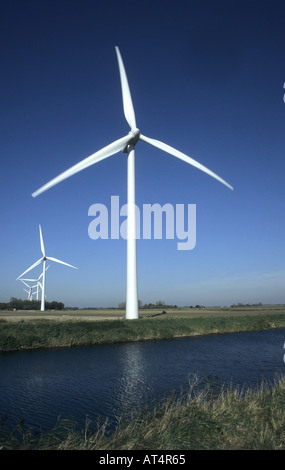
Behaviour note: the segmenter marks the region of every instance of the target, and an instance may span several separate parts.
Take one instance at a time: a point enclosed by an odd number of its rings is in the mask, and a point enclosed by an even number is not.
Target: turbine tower
[[[57,259],[53,257],[50,257],[46,256],[45,250],[42,233],[41,227],[39,224],[40,239],[41,251],[43,256],[32,265],[19,276],[18,276],[17,280],[21,280],[22,276],[37,266],[41,263],[43,263],[43,269],[42,274],[39,278],[38,281],[42,276],[41,291],[41,311],[45,311],[45,274],[47,269],[46,264],[46,260],[50,260],[70,267],[77,269],[77,268],[67,263]]]
[[[206,167],[185,154],[162,142],[145,136],[140,132],[136,125],[136,120],[131,96],[127,78],[122,58],[118,46],[115,47],[119,69],[122,93],[124,114],[127,121],[130,127],[130,132],[125,136],[117,140],[76,164],[53,179],[32,194],[33,198],[60,182],[86,168],[104,159],[121,151],[127,153],[127,255],[127,269],[126,292],[126,319],[138,319],[138,301],[137,268],[136,233],[135,194],[135,146],[139,140],[143,141],[168,153],[206,173],[231,189],[234,189],[227,182]]]

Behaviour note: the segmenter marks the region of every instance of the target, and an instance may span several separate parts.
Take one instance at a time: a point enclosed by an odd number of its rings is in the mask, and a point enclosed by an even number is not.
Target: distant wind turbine
[[[30,290],[32,288],[29,288],[29,290],[28,290],[24,288],[23,289],[28,295],[28,300],[31,301],[32,300],[31,297],[31,293]]]
[[[204,172],[216,179],[231,189],[234,189],[228,183],[203,165],[181,152],[160,141],[142,135],[136,125],[136,120],[127,78],[122,58],[118,47],[115,47],[118,62],[121,84],[123,102],[123,106],[125,117],[131,129],[129,134],[117,140],[71,167],[33,193],[32,196],[35,197],[67,178],[92,165],[110,156],[122,151],[128,154],[127,163],[127,271],[126,294],[126,319],[137,319],[138,315],[137,263],[136,240],[135,188],[135,146],[139,140],[143,141],[168,153],[178,158]]]
[[[41,227],[39,224],[41,251],[43,256],[32,265],[19,276],[18,276],[17,280],[21,279],[25,274],[37,266],[42,262],[43,263],[43,267],[42,276],[42,281],[41,285],[42,289],[41,296],[41,311],[45,311],[45,274],[47,269],[46,266],[46,260],[54,261],[55,262],[77,269],[77,268],[67,263],[57,259],[53,257],[50,257],[46,256]]]
[[[39,287],[42,291],[42,285],[40,281],[40,280],[43,276],[43,273],[41,273],[39,277],[36,279],[28,279],[22,278],[18,279],[25,283],[24,281],[29,282],[36,282],[36,284],[32,287],[36,287],[36,291],[35,292],[36,296],[36,300],[39,300],[38,295],[39,297]],[[46,268],[46,272],[48,270],[49,266],[47,266]],[[29,287],[27,283],[26,285]]]
[[[33,288],[37,287],[37,285],[31,286],[25,282],[26,280],[27,279],[23,280],[25,279],[20,279],[25,286],[29,288],[27,289],[23,288],[23,289],[27,294],[28,292],[28,300],[30,301],[32,300],[32,296],[36,293],[34,291],[33,293]]]

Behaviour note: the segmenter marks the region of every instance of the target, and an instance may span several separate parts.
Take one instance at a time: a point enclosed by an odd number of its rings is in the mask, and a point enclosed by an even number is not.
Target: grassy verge
[[[285,327],[285,313],[277,313],[273,315],[267,314],[261,315],[184,318],[165,318],[157,319],[153,318],[143,319],[137,321],[123,320],[90,321],[86,320],[82,321],[72,320],[68,321],[46,320],[35,320],[12,322],[1,320],[0,325],[0,351],[7,351],[40,348],[69,347],[94,345],[98,344],[158,339],[165,339],[185,336],[244,331],[251,331]]]
[[[77,432],[73,423],[61,422],[51,431],[41,435],[32,435],[31,431],[23,432],[20,426],[6,434],[0,426],[0,448],[5,449],[61,450],[206,450],[240,450],[244,449],[261,450],[285,450],[285,378],[280,378],[271,388],[264,385],[257,390],[248,390],[242,393],[232,389],[221,391],[216,397],[212,396],[211,389],[195,392],[195,383],[192,383],[186,394],[177,399],[170,397],[158,405],[151,411],[146,411],[128,421],[121,423],[111,435],[106,432],[106,425],[98,426],[94,429],[88,422],[84,430]]]

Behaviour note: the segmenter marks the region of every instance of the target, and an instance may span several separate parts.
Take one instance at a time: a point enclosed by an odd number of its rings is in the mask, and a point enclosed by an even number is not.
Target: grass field
[[[142,311],[140,320],[125,320],[123,310],[85,310],[41,312],[35,311],[0,312],[0,351],[7,351],[28,349],[85,346],[107,343],[165,339],[190,336],[245,331],[254,331],[275,328],[285,328],[285,308],[276,306],[270,308],[224,309],[174,309],[163,314],[157,310]]]
[[[143,309],[139,311],[140,318],[182,318],[213,317],[251,315],[271,315],[285,313],[285,305],[271,305],[273,306],[223,307],[188,308],[182,307],[167,309]],[[34,310],[10,311],[0,311],[0,320],[4,319],[8,321],[16,321],[38,319],[74,320],[86,320],[90,321],[124,319],[125,317],[125,311],[120,309],[86,309],[70,310],[48,311],[42,312]],[[162,314],[163,310],[167,313]]]

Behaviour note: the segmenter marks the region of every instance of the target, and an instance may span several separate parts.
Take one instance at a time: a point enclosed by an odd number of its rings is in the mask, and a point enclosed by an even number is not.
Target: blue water
[[[70,349],[42,350],[0,354],[0,418],[7,415],[7,423],[14,425],[24,418],[26,425],[36,428],[49,429],[56,424],[58,417],[72,419],[83,427],[87,416],[93,423],[100,416],[113,422],[123,413],[127,413],[155,400],[161,399],[172,391],[187,390],[190,378],[195,374],[208,382],[215,381],[240,387],[247,386],[258,386],[264,379],[272,383],[277,374],[285,374],[284,354],[285,328],[266,331],[215,335],[167,340],[95,346]]]

